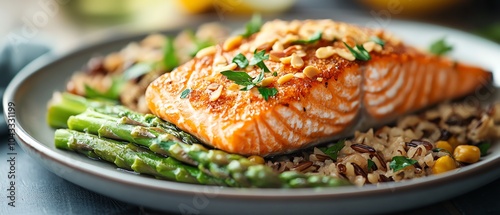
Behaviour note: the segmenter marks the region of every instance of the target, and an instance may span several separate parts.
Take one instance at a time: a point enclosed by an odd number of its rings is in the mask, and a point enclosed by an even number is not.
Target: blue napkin
[[[34,42],[18,43],[11,42],[4,39],[4,44],[0,45],[0,95],[3,97],[5,89],[13,77],[25,66],[30,62],[42,55],[50,51],[50,50],[46,45],[39,43]],[[0,105],[0,135],[4,135],[7,131],[7,125],[4,119],[3,109],[3,105]]]

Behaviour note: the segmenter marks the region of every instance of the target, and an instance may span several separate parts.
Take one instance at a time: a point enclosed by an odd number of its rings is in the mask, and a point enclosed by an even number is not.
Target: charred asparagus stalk
[[[125,169],[154,176],[158,178],[166,179],[180,182],[213,185],[227,185],[224,181],[206,174],[195,167],[184,164],[170,157],[163,157],[143,148],[138,147],[133,144],[116,141],[99,137],[94,135],[66,129],[58,129],[55,133],[55,146],[58,148],[75,151],[86,155],[91,158],[104,160],[113,163],[119,167]]]
[[[70,129],[89,133],[108,138],[135,143],[149,149],[153,152],[161,155],[174,158],[180,161],[197,167],[208,175],[218,178],[223,179],[228,186],[239,187],[293,187],[338,186],[349,183],[341,179],[300,174],[295,172],[279,174],[266,165],[254,163],[243,156],[228,153],[220,150],[208,149],[199,144],[188,144],[184,143],[174,136],[157,127],[149,127],[108,115],[101,115],[90,109],[81,114],[69,118],[68,125]]]

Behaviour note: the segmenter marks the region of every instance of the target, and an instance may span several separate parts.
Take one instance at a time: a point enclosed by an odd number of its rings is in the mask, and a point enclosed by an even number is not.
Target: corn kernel
[[[474,163],[478,161],[479,161],[480,155],[481,155],[480,150],[477,146],[469,145],[460,145],[455,148],[455,149],[453,153],[454,158],[458,161],[460,162],[469,163]]]
[[[256,155],[251,155],[253,156],[248,157],[249,160],[254,163],[259,164],[264,164],[265,160],[260,156]]]
[[[453,151],[453,148],[450,143],[449,143],[446,141],[439,141],[437,142],[436,143],[436,148],[440,148],[445,150],[449,152],[450,153],[454,152]]]
[[[442,173],[455,169],[457,167],[454,159],[447,155],[437,159],[432,169],[433,174],[438,174]]]
[[[457,137],[452,136],[452,137],[448,139],[449,144],[451,145],[453,149],[452,152],[457,146],[462,145],[464,144],[462,143],[461,143],[455,138]]]

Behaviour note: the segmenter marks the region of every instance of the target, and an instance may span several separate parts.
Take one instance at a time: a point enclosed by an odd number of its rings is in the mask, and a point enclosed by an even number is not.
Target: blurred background
[[[178,27],[190,22],[201,15],[205,17],[210,16],[221,21],[243,16],[256,12],[273,16],[283,13],[291,13],[319,9],[325,9],[354,11],[370,16],[384,18],[388,16],[403,19],[409,19],[449,26],[478,34],[500,42],[500,2],[493,0],[347,0],[331,0],[327,1],[313,0],[164,0],[13,0],[0,0],[0,13],[3,17],[0,21],[0,37],[4,41],[16,44],[28,42],[40,42],[50,47],[52,51],[61,52],[68,51],[75,47],[123,32],[153,31]]]
[[[292,18],[294,14],[339,13],[348,13],[359,14],[377,19],[403,19],[436,24],[458,29],[475,34],[500,43],[500,1],[496,0],[0,0],[0,96],[12,77],[25,65],[43,53],[51,52],[56,55],[62,55],[82,46],[111,38],[137,33],[161,31],[178,28],[207,20],[224,22],[235,20],[247,21],[252,13],[262,13],[267,18],[285,15]],[[488,204],[497,200],[483,196],[489,190],[490,195],[498,194],[499,181],[465,197],[459,197],[450,202],[429,207],[412,214],[468,214],[460,212],[470,212],[477,215],[483,205],[488,205],[482,212],[491,212],[492,208],[498,209],[498,205]],[[86,198],[69,198],[67,204],[70,209],[74,206],[74,210],[99,203],[97,208],[104,207],[122,214],[126,210],[132,214],[156,214],[141,208],[117,202],[66,183],[61,186],[74,196],[91,196],[97,200]],[[24,186],[29,187],[41,187],[61,179],[45,171],[39,171],[36,165],[38,175],[43,175],[45,180],[26,180]],[[6,125],[0,119],[0,136],[5,135]],[[37,205],[38,200],[26,197],[25,203],[33,202]],[[26,167],[24,179],[34,171]],[[90,204],[80,204],[82,199],[86,202]],[[1,107],[0,108],[0,118],[3,119]],[[28,156],[20,159],[29,160]],[[39,210],[36,206],[31,210]],[[492,201],[483,201],[488,198]],[[25,162],[25,166],[31,163]]]

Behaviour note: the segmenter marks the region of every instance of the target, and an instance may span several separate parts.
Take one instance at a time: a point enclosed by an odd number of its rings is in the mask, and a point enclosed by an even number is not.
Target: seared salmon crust
[[[192,134],[208,145],[233,153],[264,156],[291,152],[299,149],[353,134],[355,130],[363,129],[440,102],[464,96],[490,82],[492,74],[480,68],[463,64],[444,57],[436,56],[406,45],[394,36],[381,30],[367,29],[331,20],[275,21],[264,24],[260,31],[247,38],[237,36],[227,39],[224,43],[201,50],[194,59],[155,80],[146,90],[146,99],[151,112]],[[270,56],[264,62],[271,72],[265,74],[264,80],[256,85],[262,88],[276,89],[277,93],[266,100],[256,87],[246,91],[240,90],[241,86],[220,73],[227,70],[242,71],[255,78],[263,71],[259,66],[248,66],[242,69],[232,62],[234,57],[241,53],[250,61],[262,49]],[[352,47],[356,51],[366,50],[371,59],[362,61],[347,48]],[[320,33],[320,40],[311,40]]]

